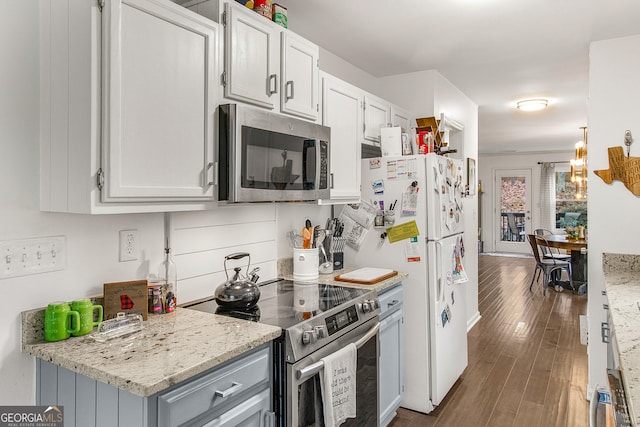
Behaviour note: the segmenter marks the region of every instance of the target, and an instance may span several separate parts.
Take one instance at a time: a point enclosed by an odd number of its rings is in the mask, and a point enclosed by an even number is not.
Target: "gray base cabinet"
[[[63,405],[65,426],[76,426],[80,427],[97,426],[137,427],[144,426],[170,427],[179,425],[268,427],[275,426],[275,415],[272,409],[272,363],[271,346],[267,345],[223,364],[192,379],[183,382],[153,396],[143,397],[57,366],[37,358],[37,376],[36,405]]]
[[[387,290],[379,295],[380,311],[380,345],[379,376],[380,426],[385,427],[392,421],[404,397],[403,336],[403,295],[402,284]]]

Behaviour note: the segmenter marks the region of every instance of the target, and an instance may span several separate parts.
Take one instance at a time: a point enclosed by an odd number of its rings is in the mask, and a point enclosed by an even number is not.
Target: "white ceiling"
[[[582,139],[581,126],[587,126],[588,69],[588,51],[590,42],[640,33],[640,0],[634,0],[462,0],[315,0],[293,1],[281,0],[288,9],[288,20],[290,29],[374,76],[383,76],[432,69],[436,69],[479,106],[479,149],[480,153],[572,150],[576,141]],[[530,97],[544,97],[551,100],[551,106],[543,112],[526,113],[515,110],[515,101]]]

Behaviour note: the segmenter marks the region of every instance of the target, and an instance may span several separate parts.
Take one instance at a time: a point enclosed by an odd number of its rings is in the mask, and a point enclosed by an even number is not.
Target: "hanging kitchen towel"
[[[347,418],[356,418],[356,381],[357,359],[357,349],[356,344],[352,343],[334,353],[322,359],[324,364],[323,380],[321,384],[322,390],[325,425],[327,427],[336,427],[343,423]]]

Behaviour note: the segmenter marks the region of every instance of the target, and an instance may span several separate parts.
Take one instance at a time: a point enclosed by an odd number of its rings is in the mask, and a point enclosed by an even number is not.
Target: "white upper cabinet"
[[[293,115],[309,119],[314,121],[318,118],[319,102],[318,94],[319,90],[318,77],[319,47],[289,31],[282,31],[281,36],[281,111]]]
[[[347,203],[360,201],[360,173],[361,143],[363,116],[363,94],[362,90],[328,74],[321,72],[322,88],[322,124],[331,128],[331,172],[332,178],[331,201],[323,201],[320,203]]]
[[[411,115],[408,111],[394,105],[391,105],[391,122],[393,126],[399,126],[402,128],[402,132],[410,134],[411,132]]]
[[[107,71],[104,75],[103,129],[104,187],[102,194],[103,201],[207,199],[213,198],[213,167],[214,157],[213,116],[215,108],[215,80],[214,67],[217,51],[216,27],[209,27],[187,16],[168,2],[148,0],[112,0],[105,3],[104,16],[105,29],[103,65]]]
[[[383,127],[387,127],[391,120],[391,106],[388,102],[374,96],[367,94],[364,97],[364,142],[371,145],[380,145],[380,129]]]
[[[184,6],[211,19],[221,22],[225,27],[224,54],[225,58],[224,71],[222,78],[225,98],[258,106],[313,121],[319,121],[319,82],[318,77],[319,47],[305,39],[271,21],[234,1],[222,0],[194,0],[183,4]]]
[[[271,109],[276,108],[279,104],[279,94],[280,86],[279,82],[280,52],[279,46],[280,32],[276,25],[246,8],[226,2],[224,19],[225,29],[225,71],[223,79],[225,97]]]
[[[101,11],[97,2],[62,0],[58,2],[41,2],[41,210],[88,213],[152,212],[199,209],[211,206],[215,198],[214,170],[215,154],[213,121],[218,89],[217,76],[219,34],[217,24],[166,0],[109,0]]]

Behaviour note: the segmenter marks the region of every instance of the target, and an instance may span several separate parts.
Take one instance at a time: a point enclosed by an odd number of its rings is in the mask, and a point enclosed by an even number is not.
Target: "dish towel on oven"
[[[357,349],[356,344],[352,343],[322,359],[324,366],[323,375],[321,384],[323,401],[325,425],[327,427],[336,427],[343,423],[347,418],[356,418],[356,381],[357,359]]]

